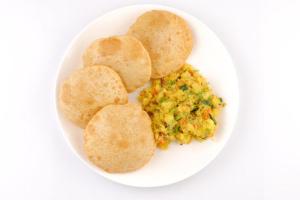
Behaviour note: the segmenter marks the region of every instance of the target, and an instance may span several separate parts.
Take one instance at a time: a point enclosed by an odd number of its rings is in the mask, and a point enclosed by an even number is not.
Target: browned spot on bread
[[[167,23],[168,25],[169,21],[167,17],[166,17],[164,13],[156,12],[156,18],[152,18],[150,24],[149,22],[149,26],[153,26],[159,28],[164,28]],[[158,19],[160,20],[157,20]]]
[[[103,167],[103,171],[104,170],[109,173],[112,173],[113,171],[113,170],[109,168]]]
[[[160,54],[158,53],[153,52],[151,55],[151,58],[154,59],[159,59],[160,58]]]
[[[87,97],[85,98],[84,98],[82,102],[87,105],[91,105],[96,101],[92,98]]]
[[[120,100],[117,96],[114,100],[114,103],[119,103]]]
[[[110,37],[111,38],[107,38],[100,41],[99,53],[104,56],[111,55],[115,53],[121,49],[121,43],[119,39],[118,38]]]
[[[117,144],[120,148],[125,149],[129,147],[129,144],[127,140],[124,139],[119,141],[118,142]]]

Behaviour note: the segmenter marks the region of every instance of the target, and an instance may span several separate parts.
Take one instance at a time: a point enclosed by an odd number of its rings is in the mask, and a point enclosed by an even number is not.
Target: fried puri
[[[174,14],[167,11],[157,10],[152,10],[141,15],[136,21],[129,29],[128,34],[133,36],[140,40],[149,53],[151,59],[152,65],[152,73],[151,78],[160,78],[165,76],[172,72],[177,70],[182,67],[192,50],[193,42],[192,33],[187,23],[180,17]]]
[[[80,127],[84,128],[89,121],[97,111],[101,108],[109,104],[123,104],[127,103],[128,99],[128,95],[126,90],[118,74],[110,68],[106,66],[100,65],[94,65],[94,66],[79,69],[73,72],[62,84],[59,95],[59,102],[60,108],[64,115],[74,123]]]
[[[97,166],[110,173],[117,173],[133,171],[138,169],[145,165],[151,158],[154,153],[156,147],[151,126],[151,121],[147,113],[143,111],[140,105],[129,103],[131,104],[119,105],[109,105],[101,109],[92,119],[88,124],[84,132],[84,149],[89,160]]]

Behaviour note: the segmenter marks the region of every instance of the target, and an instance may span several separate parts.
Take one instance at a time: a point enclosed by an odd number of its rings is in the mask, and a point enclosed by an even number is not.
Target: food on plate
[[[214,94],[204,77],[194,70],[191,65],[186,64],[178,71],[174,72],[163,78],[152,80],[152,85],[141,92],[139,98],[143,108],[149,115],[152,120],[152,127],[157,146],[163,149],[168,147],[169,143],[172,141],[176,141],[181,144],[185,144],[189,143],[194,139],[201,141],[213,137],[218,124],[216,119],[220,111],[225,105],[222,99]]]
[[[106,66],[100,65],[96,65],[86,68],[82,68],[74,71],[62,84],[59,95],[59,102],[61,110],[65,116],[77,125],[84,128],[88,122],[93,116],[101,108],[109,104],[123,104],[127,103],[128,95],[126,90],[119,76],[115,71],[110,68]]]
[[[191,30],[186,22],[180,17],[170,12],[161,10],[152,10],[145,13],[139,17],[136,21],[130,28],[127,35],[133,35],[142,42],[144,46],[148,51],[151,58],[152,64],[152,73],[151,78],[160,78],[165,76],[172,72],[177,70],[182,67],[191,52],[193,45],[193,39]]]
[[[150,80],[151,72],[151,61],[148,53],[144,47],[141,42],[134,37],[130,36],[113,36],[111,37],[99,39],[95,41],[88,47],[84,53],[83,57],[84,65],[89,66],[96,64],[101,64],[106,65],[110,67],[116,71],[120,76],[123,81],[126,88],[129,93],[140,87]]]
[[[114,173],[127,172],[139,169],[149,161],[154,153],[156,147],[151,126],[151,121],[147,113],[143,111],[140,105],[129,103],[131,104],[119,105],[109,105],[101,109],[91,120],[88,124],[84,132],[84,149],[89,160],[99,167],[110,173]]]
[[[213,137],[218,125],[217,118],[225,103],[222,99],[215,94],[205,78],[201,75],[190,65],[185,63],[193,48],[193,33],[183,18],[169,11],[157,10],[152,10],[144,13],[130,27],[126,35],[112,36],[95,40],[85,50],[82,56],[83,67],[74,71],[62,83],[58,95],[58,102],[60,110],[64,116],[78,126],[84,129],[83,134],[83,150],[88,160],[96,166],[109,173],[123,173],[138,170],[151,160],[157,148],[166,149],[172,141],[181,144],[187,144],[194,140],[202,141]],[[139,103],[128,103],[128,92],[133,92],[151,80],[151,85],[141,91],[138,95]]]

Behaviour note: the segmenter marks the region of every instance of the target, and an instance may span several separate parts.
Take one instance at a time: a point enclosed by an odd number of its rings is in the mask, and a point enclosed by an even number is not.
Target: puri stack
[[[126,35],[97,39],[87,48],[83,55],[84,67],[75,71],[62,83],[59,96],[60,109],[68,119],[78,126],[84,129],[84,150],[89,160],[97,166],[110,173],[119,173],[137,170],[149,162],[155,151],[156,145],[151,127],[151,121],[148,115],[139,104],[128,103],[128,93],[132,92],[152,79],[161,78],[181,68],[184,64],[192,49],[193,43],[192,33],[186,22],[181,17],[166,11],[154,10],[142,14],[131,27]]]

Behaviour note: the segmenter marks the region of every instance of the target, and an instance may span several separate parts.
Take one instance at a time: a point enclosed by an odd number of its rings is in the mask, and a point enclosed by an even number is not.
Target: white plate
[[[184,18],[190,26],[193,32],[195,41],[193,50],[187,62],[194,66],[207,78],[215,92],[224,99],[227,104],[218,120],[220,125],[214,139],[202,143],[194,142],[188,145],[184,145],[172,144],[167,151],[157,150],[150,162],[141,169],[134,172],[121,174],[110,174],[96,167],[86,159],[82,146],[83,139],[82,134],[83,130],[75,126],[63,117],[57,105],[56,107],[59,124],[68,144],[76,155],[89,167],[99,174],[113,181],[127,185],[142,187],[151,187],[167,185],[180,181],[198,172],[211,162],[223,148],[232,132],[237,115],[239,98],[238,83],[236,73],[230,56],[224,46],[214,33],[204,24],[198,19],[182,11],[170,7],[155,5],[136,5],[118,9],[99,17],[89,24],[73,39],[62,60],[57,77],[55,96],[56,103],[60,83],[76,68],[81,67],[82,63],[81,57],[84,50],[92,41],[98,38],[121,34],[125,34],[130,26],[136,19],[140,15],[146,11],[154,9],[161,9],[170,11]],[[130,95],[130,100],[135,101],[136,97],[136,93]]]

